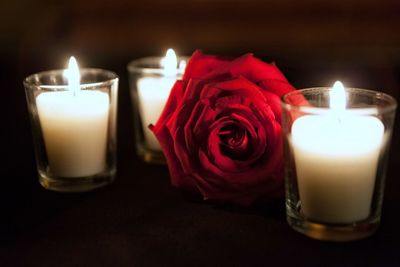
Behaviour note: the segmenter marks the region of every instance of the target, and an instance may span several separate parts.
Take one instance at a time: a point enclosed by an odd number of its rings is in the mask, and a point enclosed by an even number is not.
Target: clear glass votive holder
[[[161,164],[167,164],[159,143],[154,135],[149,128],[149,125],[156,123],[161,114],[169,96],[171,90],[176,80],[182,77],[188,57],[178,57],[177,61],[179,64],[175,74],[166,75],[162,63],[163,57],[145,57],[130,62],[127,67],[129,75],[130,87],[130,92],[132,103],[134,122],[136,152],[138,156],[148,163]]]
[[[81,81],[79,90],[73,91],[69,90],[68,82],[63,73],[64,70],[55,70],[42,72],[28,76],[23,82],[25,89],[33,136],[35,155],[40,184],[46,189],[63,192],[86,192],[107,185],[114,180],[116,173],[116,123],[117,109],[118,77],[115,73],[106,70],[89,68],[80,70],[81,74]]]
[[[285,149],[285,167],[286,211],[288,224],[295,230],[312,238],[321,240],[334,241],[350,241],[367,237],[374,233],[378,227],[380,222],[386,171],[391,137],[397,104],[395,98],[380,92],[354,88],[346,88],[345,95],[347,100],[346,109],[338,109],[330,108],[330,88],[310,88],[291,92],[282,97],[282,120]]]

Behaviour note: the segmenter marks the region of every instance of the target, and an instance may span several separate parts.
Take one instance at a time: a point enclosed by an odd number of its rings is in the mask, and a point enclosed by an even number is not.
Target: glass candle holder
[[[31,75],[24,80],[24,85],[33,134],[36,161],[40,184],[46,189],[64,192],[83,192],[107,185],[114,180],[116,172],[116,126],[118,77],[115,73],[100,69],[81,69],[81,82],[77,91],[71,91],[66,78],[62,70],[46,71]]]
[[[171,90],[176,80],[181,78],[188,58],[184,57],[176,58],[179,64],[179,68],[174,67],[176,72],[166,73],[162,63],[163,57],[148,57],[139,59],[130,62],[127,67],[129,75],[130,85],[130,92],[132,101],[134,121],[136,150],[137,155],[146,162],[158,164],[166,164],[166,161],[158,141],[154,135],[148,127],[152,124],[156,123],[161,114],[169,96]]]
[[[374,233],[378,227],[380,222],[386,171],[391,137],[397,104],[395,99],[384,93],[368,90],[352,88],[347,88],[342,94],[346,101],[338,104],[332,103],[334,89],[328,88],[311,88],[291,92],[282,97],[282,121],[285,144],[285,175],[287,220],[289,225],[297,231],[315,239],[334,241],[348,241],[364,238]]]

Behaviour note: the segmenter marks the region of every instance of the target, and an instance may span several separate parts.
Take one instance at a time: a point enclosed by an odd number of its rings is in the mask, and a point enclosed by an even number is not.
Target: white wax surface
[[[297,172],[299,193],[301,202],[301,212],[307,218],[318,222],[335,223],[349,223],[365,219],[369,216],[380,150],[383,142],[384,127],[380,120],[374,117],[360,116],[343,116],[339,117],[329,116],[307,115],[299,118],[292,124],[292,144]]]
[[[82,177],[96,174],[101,172],[105,169],[109,104],[109,96],[105,93],[94,91],[78,91],[75,96],[70,92],[64,91],[62,92],[47,92],[39,94],[36,99],[39,117],[51,173],[57,176],[66,177]]]
[[[171,77],[144,77],[139,79],[137,83],[138,94],[139,98],[139,110],[142,122],[142,126],[144,130],[144,135],[146,144],[149,148],[157,151],[161,151],[160,145],[158,141],[153,134],[147,127],[151,124],[155,124],[160,116],[165,105],[171,90],[176,80],[176,75]]]

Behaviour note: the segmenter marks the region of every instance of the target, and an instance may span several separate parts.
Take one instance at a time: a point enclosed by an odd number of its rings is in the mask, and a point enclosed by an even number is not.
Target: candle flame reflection
[[[330,108],[336,110],[345,110],[346,108],[346,96],[345,89],[343,85],[340,81],[336,81],[332,89],[329,93],[330,99]]]

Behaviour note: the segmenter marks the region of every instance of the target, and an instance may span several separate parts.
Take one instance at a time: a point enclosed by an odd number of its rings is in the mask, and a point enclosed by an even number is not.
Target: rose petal
[[[161,129],[166,123],[169,118],[177,108],[180,104],[184,94],[186,87],[187,82],[181,81],[177,81],[174,85],[168,98],[165,106],[162,112],[155,125],[151,127],[151,129],[157,136],[157,132],[162,130]]]
[[[232,76],[237,76],[241,75],[254,82],[257,83],[260,81],[268,79],[273,79],[280,80],[287,83],[287,79],[275,65],[266,63],[256,58],[251,54],[247,54],[238,58],[232,62],[232,68],[231,70]]]
[[[188,179],[184,172],[179,160],[175,152],[174,140],[172,136],[167,127],[158,127],[158,131],[155,134],[160,143],[161,146],[167,161],[170,174],[171,182],[173,186],[187,190],[193,192],[197,192],[197,187],[192,179]]]
[[[276,65],[266,63],[254,57],[253,54],[246,54],[238,58],[234,59],[223,58],[218,56],[206,55],[197,49],[191,57],[187,65],[183,79],[184,80],[195,79],[212,80],[218,77],[222,77],[229,72],[231,78],[233,77],[243,76],[249,80],[258,83],[264,80],[276,80],[289,85],[287,80]],[[277,95],[281,96],[282,95],[279,91]],[[274,90],[274,86],[269,88]]]
[[[264,80],[260,80],[259,84],[261,88],[265,89],[265,90],[274,94],[278,96],[279,97],[283,96],[283,95],[292,91],[296,89],[290,84],[286,81],[284,81],[276,79],[262,79]]]
[[[203,54],[200,50],[196,50],[192,55],[189,60],[184,73],[183,80],[196,79],[202,79],[211,72],[222,67],[226,64],[232,60],[222,58],[217,56],[207,55]]]

